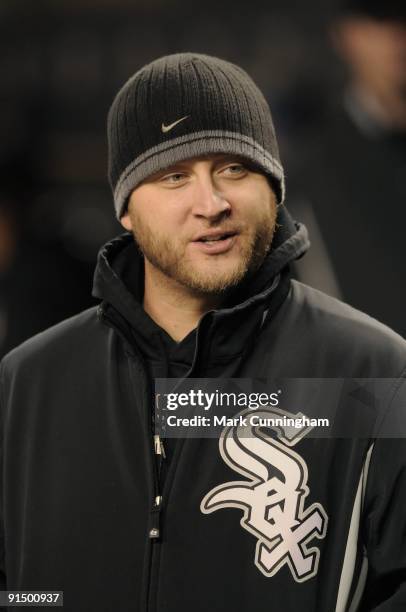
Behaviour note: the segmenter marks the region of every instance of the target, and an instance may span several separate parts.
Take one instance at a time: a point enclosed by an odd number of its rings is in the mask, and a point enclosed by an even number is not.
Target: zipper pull
[[[162,496],[156,496],[154,501],[154,505],[151,511],[150,515],[150,519],[149,538],[153,540],[157,540],[161,537],[160,522],[160,513],[162,500]]]
[[[156,455],[160,455],[164,460],[166,457],[165,451],[164,447],[163,442],[158,433],[154,436],[154,450]]]

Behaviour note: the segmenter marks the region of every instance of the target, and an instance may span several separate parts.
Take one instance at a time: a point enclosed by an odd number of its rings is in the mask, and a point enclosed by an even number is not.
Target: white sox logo
[[[258,538],[254,563],[265,576],[270,577],[276,574],[284,564],[288,565],[294,579],[298,582],[304,582],[317,574],[320,552],[316,546],[309,547],[309,542],[315,538],[323,539],[326,535],[328,518],[322,505],[316,502],[304,510],[304,503],[309,491],[307,484],[308,476],[307,466],[302,457],[288,446],[294,446],[310,429],[305,427],[299,435],[296,429],[294,435],[287,429],[277,428],[283,435],[276,440],[257,427],[236,426],[224,429],[219,442],[221,457],[232,469],[250,479],[221,484],[208,493],[201,502],[201,511],[207,514],[223,508],[241,508],[244,513],[240,523],[242,527]],[[254,412],[261,418],[278,417],[282,414],[291,417],[299,416],[273,409]],[[251,411],[244,411],[245,417]]]

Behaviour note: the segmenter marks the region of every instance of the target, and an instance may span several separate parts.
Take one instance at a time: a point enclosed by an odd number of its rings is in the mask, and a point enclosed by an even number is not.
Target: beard
[[[226,228],[223,223],[210,226],[211,230],[218,228],[225,231],[232,229],[239,232],[238,239],[239,256],[231,256],[231,261],[226,259],[228,254],[208,255],[198,262],[187,254],[187,242],[182,243],[179,239],[161,235],[158,231],[154,231],[140,219],[135,210],[130,213],[131,217],[134,238],[141,252],[148,261],[164,275],[186,288],[196,295],[209,296],[219,295],[238,285],[261,266],[271,247],[276,223],[276,207],[273,207],[256,222],[255,226],[248,226],[244,228]]]

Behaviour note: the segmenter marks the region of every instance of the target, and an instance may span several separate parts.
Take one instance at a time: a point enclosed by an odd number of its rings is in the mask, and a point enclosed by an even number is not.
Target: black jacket
[[[271,502],[259,519],[252,514],[259,508],[224,502],[224,486],[237,484],[257,495],[272,478],[279,493],[290,484],[284,462],[276,466],[233,436],[227,461],[217,439],[179,439],[168,462],[155,454],[152,426],[153,390],[147,367],[136,287],[129,288],[137,273],[142,275],[142,261],[129,235],[124,235],[102,248],[95,277],[95,294],[103,300],[98,308],[92,308],[32,338],[4,357],[1,368],[1,565],[4,589],[13,590],[63,590],[65,612],[182,612],[302,611],[339,612],[363,591],[359,610],[406,610],[406,447],[403,439],[380,439],[371,429],[367,437],[318,438],[307,436],[285,449],[286,462],[298,476],[297,486],[275,501],[275,490],[267,489]],[[192,338],[193,356],[187,375],[197,378],[219,377],[306,378],[388,379],[384,419],[403,419],[401,398],[406,361],[406,343],[388,328],[345,305],[289,278],[289,263],[307,249],[306,231],[282,215],[273,249],[256,276],[229,295],[222,309],[205,314]],[[354,392],[350,417],[369,424],[372,407]],[[282,443],[256,438],[258,445],[280,460]],[[256,518],[274,532],[281,514],[280,535],[273,539],[254,527]],[[150,346],[164,347],[151,326]],[[293,498],[294,522],[283,522]],[[304,531],[306,519],[315,523],[311,531]]]

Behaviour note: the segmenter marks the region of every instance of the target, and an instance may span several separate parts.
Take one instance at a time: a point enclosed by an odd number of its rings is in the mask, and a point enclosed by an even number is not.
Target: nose
[[[207,172],[196,177],[194,182],[193,205],[193,214],[199,217],[203,217],[212,221],[224,216],[228,216],[231,210],[231,206],[225,196],[221,191],[210,173]]]

